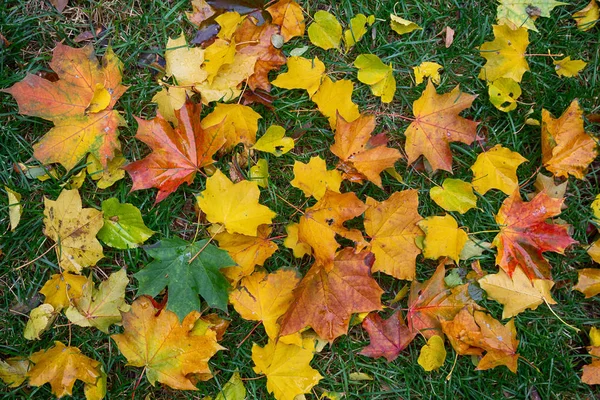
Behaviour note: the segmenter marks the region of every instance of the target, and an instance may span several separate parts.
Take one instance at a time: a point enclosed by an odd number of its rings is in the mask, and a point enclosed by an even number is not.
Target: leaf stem
[[[191,264],[204,250],[213,240],[215,236],[223,231],[223,225],[221,225],[219,229],[212,235],[211,236],[204,245],[188,262],[188,264]]]
[[[572,329],[577,333],[579,333],[581,330],[569,324],[560,317],[552,308],[545,298],[543,298],[544,302],[548,307],[552,313],[558,320],[568,327]]]
[[[53,244],[53,245],[40,255],[34,259],[16,268],[15,271],[18,270],[19,270],[35,262],[41,258],[57,246],[58,242],[57,242]]]

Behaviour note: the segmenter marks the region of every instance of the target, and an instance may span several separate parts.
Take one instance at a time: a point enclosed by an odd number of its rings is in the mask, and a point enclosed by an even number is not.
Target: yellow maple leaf
[[[375,96],[380,97],[383,103],[389,103],[393,100],[396,89],[396,81],[393,75],[393,68],[391,64],[389,65],[384,64],[378,56],[371,54],[361,54],[355,59],[354,66],[359,69],[358,74],[358,80],[370,86],[372,92]]]
[[[480,287],[485,290],[489,298],[504,305],[502,319],[510,318],[528,309],[535,310],[541,304],[545,302],[548,304],[556,304],[551,295],[550,290],[554,285],[554,281],[543,279],[536,279],[530,280],[520,268],[515,268],[511,278],[504,270],[500,269],[498,273],[493,275],[489,274],[479,280]]]
[[[578,75],[580,71],[586,67],[587,63],[581,60],[571,60],[571,56],[567,56],[567,57],[561,60],[557,60],[553,61],[557,75],[563,77],[574,77]]]
[[[70,304],[82,295],[83,286],[88,281],[85,277],[67,272],[64,272],[60,274],[54,274],[44,285],[40,291],[45,297],[44,303],[52,305],[56,311],[59,311]]]
[[[220,271],[232,281],[236,282],[245,276],[249,275],[253,272],[256,265],[262,266],[266,260],[274,254],[278,248],[277,244],[268,239],[273,229],[268,225],[259,225],[257,232],[257,236],[249,236],[238,234],[233,234],[226,232],[222,232],[215,235],[214,238],[218,243],[220,248],[227,251],[231,258],[236,262],[237,266],[224,268]]]
[[[580,10],[576,12],[572,15],[576,22],[578,29],[582,31],[587,31],[593,28],[597,22],[600,18],[600,7],[598,4],[597,0],[591,0],[587,6]]]
[[[400,35],[406,34],[411,32],[415,30],[422,30],[423,28],[411,21],[404,19],[393,14],[390,14],[390,23],[391,29]]]
[[[542,161],[546,169],[558,177],[566,177],[570,175],[583,180],[589,164],[597,157],[597,144],[593,137],[584,131],[583,112],[577,100],[573,100],[568,109],[556,120],[549,111],[542,109]]]
[[[310,99],[319,88],[322,80],[325,75],[325,64],[316,57],[312,60],[297,56],[288,58],[287,63],[288,71],[278,75],[276,79],[271,82],[274,86],[286,89],[306,89]]]
[[[55,341],[53,347],[47,350],[42,350],[32,354],[29,358],[33,365],[26,374],[29,379],[29,385],[34,386],[40,386],[46,383],[50,383],[53,394],[60,398],[65,395],[72,395],[73,386],[76,380],[80,380],[87,384],[95,385],[101,375],[100,368],[101,364],[97,361],[83,355],[77,347],[67,347],[59,341]]]
[[[226,140],[224,147],[227,151],[239,143],[243,143],[246,146],[251,147],[256,141],[256,134],[258,130],[258,120],[262,117],[250,107],[239,104],[227,104],[219,103],[210,114],[203,118],[201,125],[203,129],[208,129],[209,127],[216,126],[222,123],[222,133]]]
[[[102,227],[104,223],[101,212],[92,208],[82,208],[81,199],[77,190],[63,190],[56,201],[44,198],[44,223],[45,227],[44,234],[57,243],[56,251],[60,266],[66,271],[78,273],[85,267],[95,265],[97,261],[104,257],[101,244],[96,238],[97,233]]]
[[[187,41],[183,33],[176,39],[169,38],[166,48],[165,55],[166,66],[165,71],[167,76],[175,78],[178,85],[187,86],[203,83],[207,78],[208,74],[200,67],[204,61],[204,49],[197,47],[188,47]]]
[[[420,252],[414,240],[423,234],[416,223],[422,219],[418,212],[418,194],[416,190],[405,190],[405,191],[393,193],[387,200],[379,202],[369,197],[366,200],[367,209],[365,213],[364,224],[366,234],[370,236],[371,250],[375,256],[375,261],[372,268],[373,272],[380,271],[393,276],[398,279],[411,280],[415,279],[416,265],[416,257]]]
[[[440,84],[441,78],[439,70],[444,69],[441,65],[435,62],[422,62],[419,66],[413,67],[413,69],[415,76],[415,80],[417,85],[421,84],[424,80],[424,78],[429,77],[434,84]]]
[[[526,28],[521,28],[514,30],[505,25],[494,25],[493,30],[495,38],[493,41],[484,43],[479,49],[482,57],[486,59],[486,63],[481,70],[479,74],[479,79],[485,80],[492,82],[500,78],[510,78],[517,82],[521,82],[522,77],[525,72],[530,70],[528,64],[525,59],[526,49],[529,43],[529,36]]]
[[[176,314],[164,308],[159,314],[152,304],[151,300],[146,297],[139,297],[132,305],[130,311],[123,314],[123,321],[124,333],[110,336],[116,343],[120,351],[128,361],[128,365],[138,367],[144,367],[148,381],[153,385],[158,381],[175,389],[186,390],[198,390],[195,384],[198,380],[206,380],[213,376],[208,365],[209,359],[218,351],[224,349],[217,343],[215,330],[207,329],[203,335],[192,335],[191,332],[200,315],[197,311],[193,311],[187,315],[181,324]]]
[[[297,396],[306,393],[310,393],[311,390],[322,378],[318,371],[310,367],[309,363],[312,359],[314,354],[314,347],[305,348],[292,344],[285,344],[280,341],[276,342],[270,340],[264,348],[254,343],[252,350],[252,359],[255,365],[253,370],[258,374],[264,374],[267,378],[267,390],[274,395],[277,400],[293,400]]]
[[[312,157],[306,165],[299,161],[295,161],[293,168],[294,178],[289,184],[303,191],[304,195],[308,197],[312,196],[319,201],[324,195],[327,189],[340,194],[340,187],[342,179],[341,173],[337,170],[327,170],[326,161],[319,157]]]
[[[460,254],[468,239],[467,233],[458,227],[457,221],[449,214],[444,216],[434,216],[428,217],[416,224],[425,232],[425,234],[423,254],[425,258],[433,259],[437,259],[441,257],[449,257],[458,262],[460,258]]]
[[[482,195],[491,189],[498,189],[510,196],[518,187],[518,180],[516,172],[519,165],[528,161],[517,152],[514,152],[498,144],[491,149],[478,155],[476,162],[471,166],[474,176],[472,182],[474,189]]]
[[[206,213],[208,220],[212,223],[222,224],[229,233],[238,233],[249,236],[257,236],[258,225],[270,224],[276,214],[267,207],[258,203],[260,192],[256,183],[249,181],[234,183],[225,176],[221,171],[217,170],[206,182],[206,189],[197,196],[198,205],[202,211]]]
[[[92,326],[106,333],[110,325],[121,323],[121,312],[125,312],[129,310],[129,306],[125,303],[125,290],[129,280],[127,277],[125,269],[122,269],[110,275],[108,279],[102,282],[96,289],[90,275],[83,289],[82,296],[73,301],[74,305],[69,307],[65,312],[65,314],[69,320],[76,325],[85,327]]]
[[[347,122],[352,122],[360,116],[358,106],[352,100],[352,94],[354,85],[351,81],[343,79],[333,82],[329,77],[325,76],[318,91],[313,95],[312,99],[317,105],[320,112],[328,118],[331,128],[335,129],[337,121],[338,112]]]
[[[270,153],[278,157],[288,152],[294,148],[294,139],[285,136],[285,128],[278,125],[271,125],[266,131],[264,135],[259,138],[252,148],[252,149]]]
[[[340,24],[337,20],[334,15],[326,11],[320,10],[313,15],[314,22],[308,27],[308,35],[311,42],[315,45],[325,50],[335,48],[339,48],[342,35],[342,28]]]
[[[469,183],[456,179],[449,179],[451,178],[443,180],[442,187],[437,186],[430,188],[430,196],[432,200],[446,211],[455,211],[463,214],[469,210],[477,206],[477,198],[473,192],[473,186]]]
[[[280,328],[278,320],[287,310],[294,298],[292,291],[296,287],[300,280],[296,271],[289,269],[280,269],[275,272],[268,274],[263,271],[256,272],[242,279],[238,288],[230,293],[230,302],[241,317],[247,320],[258,321],[262,322],[266,332],[270,339],[276,340],[279,334]]]

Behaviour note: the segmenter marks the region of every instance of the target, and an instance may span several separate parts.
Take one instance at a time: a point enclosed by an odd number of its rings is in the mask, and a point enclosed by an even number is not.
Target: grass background
[[[319,56],[333,77],[357,80],[352,63],[358,54],[372,53],[393,64],[398,85],[395,101],[383,106],[364,84],[357,83],[353,98],[362,111],[379,112],[377,132],[388,132],[393,145],[402,149],[407,122],[393,115],[412,116],[411,107],[426,85],[415,86],[411,68],[425,61],[436,61],[445,67],[439,92],[447,92],[459,83],[463,91],[480,95],[465,115],[481,122],[479,132],[487,148],[499,143],[520,153],[530,161],[518,169],[523,194],[533,191],[534,176],[541,164],[540,128],[523,124],[528,117],[539,118],[543,107],[558,117],[576,97],[587,113],[600,113],[600,41],[597,27],[588,32],[578,32],[570,15],[588,2],[574,1],[553,11],[552,18],[537,20],[539,33],[530,32],[530,53],[562,53],[589,63],[578,78],[559,79],[550,57],[529,57],[531,72],[525,74],[520,108],[508,114],[496,110],[488,101],[485,82],[476,78],[484,62],[475,47],[491,40],[496,6],[492,1],[409,0],[404,2],[343,0],[338,2],[300,1],[309,15],[322,8],[331,11],[345,25],[357,12],[377,16],[373,37],[370,33],[347,54],[321,50],[309,44],[307,37],[294,39],[284,47],[285,52],[308,43],[311,47],[305,56]],[[468,357],[459,357],[450,380],[445,379],[452,368],[454,354],[448,345],[448,360],[439,371],[426,374],[416,362],[423,339],[419,338],[392,363],[367,358],[357,354],[368,342],[368,335],[358,326],[316,355],[312,364],[325,377],[313,392],[319,396],[324,390],[345,393],[347,399],[470,398],[484,399],[515,398],[567,399],[599,397],[599,391],[580,382],[581,366],[591,361],[585,349],[589,327],[600,324],[600,310],[597,298],[584,300],[582,294],[571,290],[580,268],[593,266],[583,247],[575,246],[564,256],[549,254],[557,284],[553,293],[558,304],[552,308],[566,321],[583,329],[579,335],[561,323],[544,305],[515,317],[521,355],[538,369],[521,361],[516,376],[503,367],[478,373]],[[69,325],[63,316],[37,342],[27,342],[22,335],[29,311],[43,300],[37,291],[58,268],[53,251],[24,269],[14,269],[39,255],[52,244],[43,236],[43,196],[55,199],[70,176],[85,168],[83,163],[64,178],[43,182],[29,180],[12,170],[13,163],[27,161],[32,155],[32,146],[52,125],[44,120],[18,115],[16,103],[8,94],[0,93],[0,182],[23,194],[24,215],[15,233],[8,230],[7,196],[0,198],[1,255],[0,262],[0,356],[26,355],[52,346],[54,339],[77,346],[87,355],[102,362],[109,377],[107,398],[144,397],[149,394],[151,399],[198,398],[218,392],[236,369],[245,378],[255,378],[250,359],[252,343],[266,344],[267,338],[261,326],[244,342],[254,323],[242,320],[233,311],[228,316],[233,320],[222,344],[229,349],[211,359],[216,378],[199,385],[200,392],[190,393],[150,386],[144,377],[134,394],[133,389],[142,369],[125,366],[126,361],[105,333]],[[149,150],[133,137],[137,128],[133,116],[154,117],[156,107],[148,101],[159,89],[149,69],[138,64],[143,54],[163,54],[168,37],[184,31],[189,41],[195,31],[183,12],[192,10],[188,0],[170,1],[148,0],[71,1],[61,16],[47,1],[4,1],[0,6],[0,31],[11,43],[0,50],[0,88],[7,88],[29,73],[47,71],[52,49],[58,40],[74,47],[73,37],[103,25],[107,30],[92,42],[100,55],[109,42],[124,63],[124,84],[131,86],[116,105],[130,125],[120,131],[126,159],[133,161],[142,158]],[[275,113],[259,105],[252,107],[261,114],[259,135],[273,122],[284,126],[291,135],[302,135],[293,151],[280,158],[266,156],[273,174],[260,199],[277,213],[273,235],[281,235],[295,210],[276,195],[300,207],[305,201],[300,191],[290,186],[294,160],[306,161],[313,155],[325,156],[331,167],[337,162],[328,149],[334,139],[328,125],[304,92],[273,89]],[[154,207],[154,189],[128,193],[132,183],[128,177],[108,189],[98,191],[89,178],[80,190],[84,206],[99,208],[102,200],[113,197],[141,208],[146,224],[158,233],[149,242],[172,236],[191,238],[196,230],[193,197],[205,184],[199,176],[191,187],[186,185]],[[345,190],[382,200],[395,191],[411,188],[419,190],[421,216],[442,215],[444,211],[429,199],[428,192],[434,182],[438,184],[451,175],[441,171],[430,177],[400,161],[398,165],[404,184],[384,175],[384,190],[372,185],[343,184]],[[565,212],[560,216],[573,226],[573,237],[584,244],[591,242],[587,230],[591,220],[590,203],[599,191],[600,163],[594,162],[585,181],[569,180]],[[453,215],[469,233],[497,229],[494,216],[506,196],[494,190],[478,200],[480,209]],[[149,261],[142,249],[119,251],[107,248],[97,268],[109,273],[125,266],[133,274]],[[471,180],[469,168],[482,149],[477,145],[452,145],[456,178]],[[307,272],[311,259],[295,260],[289,251],[283,247],[264,265],[269,272],[286,265]],[[51,398],[49,385],[12,389],[0,384],[3,399]],[[391,12],[418,23],[425,29],[400,37],[390,31],[388,21]],[[390,300],[406,284],[381,274],[375,277],[385,291],[384,300]],[[245,382],[249,398],[269,398],[264,379],[250,379]],[[418,279],[430,278],[436,263],[418,256]],[[448,25],[456,31],[455,43],[446,50],[441,31]],[[496,271],[492,252],[481,257],[482,267],[491,272]],[[350,372],[363,372],[373,376],[373,381],[351,382]],[[499,319],[502,307],[491,300],[482,303]],[[132,279],[126,298],[133,300],[136,282]],[[74,395],[83,399],[82,384],[77,383]],[[226,171],[230,155],[217,164]],[[476,236],[491,242],[494,233]],[[590,125],[588,130],[597,135],[599,127]]]

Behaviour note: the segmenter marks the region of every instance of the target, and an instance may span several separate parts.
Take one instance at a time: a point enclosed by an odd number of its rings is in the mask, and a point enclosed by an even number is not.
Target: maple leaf
[[[584,294],[586,298],[592,297],[600,293],[600,269],[594,268],[585,268],[577,271],[578,273],[578,283],[572,289],[579,291]]]
[[[537,195],[529,202],[523,202],[517,190],[504,201],[496,217],[496,222],[500,227],[500,231],[492,243],[498,248],[496,263],[511,277],[516,267],[520,267],[530,279],[552,279],[550,270],[551,266],[543,256],[542,252],[551,251],[562,254],[567,247],[578,242],[569,237],[567,225],[562,225],[547,223],[546,220],[561,213],[561,207],[564,200],[550,198],[546,193],[542,192]]]
[[[342,116],[346,122],[350,122],[360,117],[360,113],[357,106],[352,100],[352,94],[354,87],[353,82],[344,79],[334,82],[327,76],[325,75],[318,90],[312,97],[312,101],[316,103],[320,112],[327,117],[331,128],[335,129],[338,115]]]
[[[121,85],[121,74],[122,64],[109,47],[106,52],[101,65],[94,54],[92,45],[77,49],[59,43],[54,50],[50,66],[56,73],[59,80],[52,82],[30,73],[20,82],[2,91],[13,95],[19,106],[19,113],[42,118],[53,122],[55,126],[34,146],[34,157],[46,164],[58,162],[69,171],[88,153],[93,153],[104,167],[120,148],[118,138],[117,127],[126,125],[125,120],[112,108],[128,87]]]
[[[596,141],[584,130],[583,117],[583,112],[577,100],[573,100],[568,109],[557,120],[546,110],[542,108],[542,161],[545,167],[557,177],[567,177],[571,175],[579,179],[583,179],[589,165],[598,155]]]
[[[457,221],[450,215],[434,216],[428,217],[416,223],[425,233],[423,254],[425,258],[436,259],[443,257],[449,257],[458,263],[460,254],[468,239],[467,233],[458,227]]]
[[[176,80],[178,85],[185,86],[190,86],[204,82],[208,78],[208,73],[200,67],[204,61],[204,49],[197,47],[188,47],[187,41],[183,33],[176,39],[169,38],[166,46],[165,57],[166,64],[165,71],[167,77],[173,76]]]
[[[441,169],[452,172],[452,155],[450,151],[449,143],[458,141],[470,145],[476,137],[476,129],[478,122],[468,120],[457,115],[462,111],[470,106],[477,96],[465,94],[460,91],[458,86],[449,93],[438,95],[430,80],[421,97],[413,103],[413,113],[415,117],[405,132],[406,138],[405,150],[408,156],[408,163],[412,164],[420,155],[424,156],[431,165],[433,170]]]
[[[566,181],[557,185],[553,176],[549,177],[539,172],[534,183],[535,193],[528,193],[527,197],[530,201],[538,193],[545,192],[549,197],[559,199],[565,197],[566,192],[568,184],[568,181]]]
[[[287,60],[288,71],[278,75],[276,79],[270,83],[277,87],[287,89],[305,89],[308,93],[310,99],[319,88],[322,80],[325,75],[325,64],[316,57],[312,60],[297,56],[291,57]]]
[[[287,269],[280,269],[275,272],[268,274],[263,271],[256,272],[242,279],[238,288],[229,294],[230,302],[241,317],[247,320],[257,321],[261,321],[269,338],[276,340],[279,334],[280,328],[277,320],[284,314],[294,299],[292,291],[300,281],[295,271]]]
[[[359,69],[357,77],[359,81],[370,86],[373,94],[381,98],[382,103],[389,103],[393,100],[396,89],[396,82],[393,73],[393,68],[391,64],[387,65],[382,62],[380,58],[375,55],[369,54],[361,54],[355,59],[354,66]]]
[[[362,325],[369,335],[370,340],[370,344],[362,350],[359,354],[372,358],[385,357],[388,362],[395,360],[398,356],[412,341],[417,333],[408,327],[399,311],[395,311],[387,320],[383,320],[378,313],[371,313],[363,320]]]
[[[417,224],[422,218],[418,212],[418,192],[414,190],[408,190],[394,193],[386,200],[380,203],[368,196],[366,202],[367,208],[364,219],[365,233],[370,236],[371,250],[375,256],[375,262],[372,269],[373,272],[380,271],[393,276],[398,279],[412,280],[415,278],[416,266],[415,260],[420,251],[415,242],[416,237],[423,235]]]
[[[486,353],[477,365],[477,370],[487,370],[503,364],[515,374],[517,370],[517,363],[519,356],[517,349],[519,342],[516,338],[516,329],[512,318],[505,326],[485,312],[469,307],[464,307],[452,321],[442,321],[443,330],[455,350],[460,354],[480,355],[485,351]]]
[[[432,83],[437,84],[441,83],[441,78],[439,70],[444,69],[440,64],[433,62],[422,62],[419,66],[413,67],[413,69],[415,76],[415,83],[418,85],[422,83],[426,77],[431,78]]]
[[[310,367],[310,362],[314,355],[314,346],[306,348],[291,344],[286,344],[280,341],[276,342],[269,339],[268,343],[263,348],[253,343],[252,352],[252,359],[255,365],[253,368],[256,374],[265,374],[267,378],[267,390],[274,395],[277,400],[293,400],[299,395],[306,393],[310,393],[311,389],[323,378],[318,371]]]
[[[323,265],[327,265],[334,259],[336,251],[340,246],[335,238],[336,234],[360,244],[364,242],[362,235],[358,229],[349,229],[343,226],[344,221],[360,216],[367,209],[366,205],[359,200],[356,194],[352,192],[341,194],[327,190],[324,196],[313,206],[307,209],[299,221],[298,236],[299,241],[312,247],[317,262]]]
[[[129,282],[125,269],[122,269],[112,274],[96,288],[90,276],[83,288],[82,296],[73,301],[74,305],[70,307],[64,312],[69,320],[76,325],[85,327],[89,326],[93,326],[106,333],[110,325],[121,323],[121,311],[128,311],[129,307],[125,302],[125,291],[126,287]]]
[[[25,381],[27,372],[29,369],[31,364],[29,360],[21,357],[11,357],[3,361],[4,360],[0,360],[0,379],[9,387],[14,388],[19,386]]]
[[[319,10],[313,16],[314,21],[308,28],[308,35],[310,40],[314,45],[326,50],[334,48],[339,48],[342,37],[342,28],[336,17],[327,11]]]
[[[236,264],[226,252],[212,245],[206,240],[190,243],[178,238],[169,238],[161,241],[153,245],[144,247],[145,251],[155,260],[133,275],[139,281],[138,296],[144,294],[154,297],[167,287],[169,291],[168,296],[167,309],[172,311],[181,319],[195,310],[200,310],[199,294],[205,299],[210,306],[225,310],[227,306],[227,292],[229,285],[219,269]]]
[[[441,327],[441,320],[452,320],[460,311],[463,307],[470,305],[477,306],[468,293],[468,284],[459,285],[452,288],[448,287],[444,280],[445,272],[445,268],[442,262],[437,268],[435,272],[430,279],[424,282],[413,281],[410,288],[410,292],[408,303],[407,319],[409,328],[416,333],[420,332],[427,338],[442,334]]]
[[[523,74],[530,69],[525,57],[526,49],[529,43],[529,37],[527,29],[523,27],[513,30],[509,27],[505,25],[493,25],[493,30],[495,38],[493,41],[484,43],[479,49],[482,57],[486,59],[486,63],[482,68],[479,74],[479,79],[486,80],[492,83],[500,78],[510,78],[517,82],[521,82]]]
[[[224,104],[220,103],[216,105],[215,109],[202,120],[201,125],[204,130],[210,127],[222,126],[222,130],[221,134],[225,139],[224,147],[227,152],[239,143],[242,143],[248,147],[252,146],[256,141],[256,134],[258,130],[258,119],[263,118],[250,107],[238,104]]]
[[[221,232],[214,235],[214,239],[218,242],[220,248],[226,251],[237,266],[226,268],[221,272],[233,282],[237,282],[243,277],[249,275],[253,272],[256,265],[262,266],[266,260],[270,257],[277,251],[278,247],[276,243],[268,239],[273,229],[268,225],[259,225],[257,232],[257,236],[249,236],[238,234],[233,234],[226,232]]]
[[[446,211],[455,211],[463,214],[469,210],[477,207],[477,198],[473,192],[473,186],[469,183],[456,179],[452,179],[448,178],[442,183],[442,187],[437,186],[430,188],[430,196],[432,200]]]
[[[271,223],[276,214],[267,207],[258,203],[260,192],[256,183],[251,181],[242,181],[235,184],[224,175],[221,171],[217,170],[206,182],[206,189],[197,196],[198,207],[206,213],[207,219],[212,223],[222,224],[228,233],[238,233],[249,236],[257,236],[258,226]]]
[[[311,196],[318,200],[324,196],[327,190],[340,193],[340,188],[342,177],[339,171],[335,170],[328,170],[325,161],[321,158],[317,156],[311,158],[307,164],[296,160],[293,167],[294,179],[289,183],[293,186],[303,191],[306,198]]]
[[[285,336],[299,331],[308,326],[312,327],[319,337],[332,342],[336,338],[346,333],[352,313],[368,312],[382,309],[380,298],[383,291],[371,276],[370,272],[374,259],[373,254],[367,251],[355,253],[353,248],[345,248],[338,253],[330,266],[323,266],[317,262],[311,268],[294,291],[294,301],[282,318],[280,335]]]
[[[571,60],[571,56],[567,56],[567,57],[561,60],[557,60],[553,61],[557,75],[563,77],[574,77],[578,75],[580,71],[586,67],[587,63],[581,60]]]
[[[147,144],[154,151],[141,160],[129,164],[123,167],[131,176],[133,181],[132,191],[154,187],[159,189],[155,203],[162,201],[184,183],[190,184],[193,180],[197,171],[201,168],[210,165],[215,161],[211,158],[226,142],[222,132],[224,128],[220,125],[204,128],[200,124],[201,105],[188,102],[179,110],[174,111],[179,122],[178,127],[174,129],[166,120],[159,115],[154,119],[147,121],[136,118],[139,125],[136,138]]]
[[[483,195],[491,189],[498,189],[509,195],[518,190],[518,180],[516,172],[519,165],[528,161],[517,152],[514,152],[498,144],[486,152],[479,154],[475,163],[471,166],[474,176],[472,182],[474,189],[479,193]]]
[[[87,280],[84,276],[64,272],[60,274],[54,274],[44,285],[40,291],[45,297],[44,303],[52,305],[57,312],[68,306],[75,300],[81,296],[83,292],[83,287]]]
[[[283,37],[285,42],[287,42],[292,38],[298,36],[303,36],[305,31],[305,19],[303,14],[303,10],[295,0],[280,0],[279,1],[270,6],[265,10],[271,14],[273,24],[281,26],[281,34]]]
[[[276,25],[269,23],[262,23],[259,27],[252,18],[246,18],[236,31],[234,37],[237,44],[238,42],[237,51],[240,55],[255,56],[257,60],[254,67],[254,73],[247,80],[248,86],[254,91],[261,89],[266,91],[270,91],[271,87],[268,77],[268,73],[273,70],[276,70],[286,63],[286,58],[281,50],[274,47],[271,39],[273,35],[279,34],[282,28]]]
[[[598,4],[597,0],[591,0],[587,6],[576,12],[571,16],[575,19],[578,29],[582,31],[587,31],[591,29],[595,26],[597,22],[600,18],[600,7]]]
[[[72,395],[72,389],[76,380],[80,380],[87,384],[95,384],[100,375],[100,363],[82,354],[80,350],[76,347],[67,347],[59,341],[55,341],[54,346],[47,350],[43,350],[33,353],[29,358],[33,365],[27,373],[29,386],[40,386],[46,383],[50,383],[52,391],[58,398],[68,395]]]
[[[209,359],[218,351],[224,349],[217,343],[216,334],[213,330],[209,329],[202,335],[196,335],[190,334],[195,322],[200,318],[200,314],[196,311],[189,312],[181,324],[176,314],[168,310],[162,310],[159,314],[152,304],[151,300],[145,297],[141,297],[134,301],[129,312],[123,314],[123,321],[124,333],[111,335],[116,344],[131,366],[144,367],[148,381],[153,385],[158,381],[175,389],[186,390],[197,390],[195,380],[206,380],[213,376],[208,365]]]
[[[499,25],[505,25],[511,29],[529,29],[537,32],[534,22],[538,17],[550,17],[550,13],[555,7],[568,4],[554,0],[498,0],[497,18]]]
[[[355,182],[361,182],[365,178],[382,188],[382,183],[379,175],[383,170],[393,167],[396,161],[401,158],[400,152],[396,149],[386,147],[387,139],[383,133],[375,136],[370,136],[375,127],[375,116],[362,116],[349,123],[342,116],[338,115],[335,133],[335,142],[329,149],[340,158],[337,168],[344,171],[343,178]]]
[[[103,242],[111,247],[121,249],[127,249],[137,247],[151,237],[155,232],[146,227],[139,209],[129,203],[120,203],[118,199],[114,198],[110,198],[102,202],[102,209],[104,220],[104,224],[97,235]]]
[[[485,276],[479,280],[480,287],[485,290],[491,300],[495,300],[504,305],[502,319],[510,318],[528,309],[535,310],[541,304],[545,302],[548,304],[556,304],[551,295],[550,291],[554,284],[552,280],[538,279],[530,280],[521,269],[517,268],[513,273],[511,278],[504,270],[500,270],[497,274]]]
[[[44,234],[57,243],[56,251],[60,266],[68,272],[74,272],[79,274],[84,267],[95,265],[103,256],[102,246],[95,237],[103,225],[102,212],[92,208],[82,208],[81,199],[77,190],[63,190],[55,202],[44,197],[44,227]]]

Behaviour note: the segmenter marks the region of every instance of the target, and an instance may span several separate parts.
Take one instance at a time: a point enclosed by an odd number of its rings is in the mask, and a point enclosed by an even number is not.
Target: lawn
[[[540,120],[542,107],[557,117],[577,98],[585,114],[600,114],[600,38],[598,26],[586,32],[577,30],[571,14],[589,3],[583,0],[572,1],[535,22],[539,32],[530,31],[529,62],[531,71],[524,75],[518,108],[508,114],[495,108],[488,99],[486,82],[477,77],[485,61],[476,48],[492,39],[497,7],[495,1],[344,1],[298,1],[310,17],[318,10],[328,10],[345,25],[358,13],[377,17],[372,29],[350,52],[318,49],[305,36],[293,39],[283,47],[285,55],[297,47],[310,46],[304,57],[323,60],[331,77],[355,81],[353,99],[362,112],[377,116],[376,133],[388,133],[391,147],[403,150],[413,102],[421,96],[426,84],[416,85],[412,68],[428,60],[444,66],[438,93],[450,92],[457,84],[463,92],[479,95],[471,107],[461,115],[480,122],[477,139],[471,146],[452,143],[453,174],[442,171],[431,173],[402,159],[396,164],[402,183],[384,172],[382,189],[373,184],[342,182],[342,191],[354,191],[363,200],[368,196],[381,202],[394,192],[413,188],[418,191],[420,216],[444,215],[444,211],[429,198],[429,190],[449,177],[472,181],[471,166],[482,151],[500,143],[528,159],[518,170],[521,194],[532,193],[537,172],[543,171],[539,127],[525,123],[529,118]],[[498,398],[563,399],[598,398],[600,390],[580,382],[582,366],[592,361],[587,352],[589,328],[600,325],[599,297],[586,298],[572,288],[577,281],[577,269],[594,267],[585,249],[594,238],[590,205],[600,191],[600,162],[592,162],[583,181],[569,177],[564,212],[559,217],[572,226],[572,237],[584,246],[571,246],[564,255],[547,253],[556,285],[552,292],[557,304],[523,312],[514,318],[521,358],[517,375],[503,367],[477,372],[469,356],[458,357],[447,343],[448,358],[440,370],[426,373],[416,361],[425,339],[419,336],[393,363],[357,354],[370,342],[367,334],[358,323],[315,356],[311,364],[324,377],[307,398],[317,399],[324,391],[344,393],[345,399]],[[251,357],[252,343],[267,344],[264,328],[241,318],[230,306],[227,317],[232,321],[220,345],[226,347],[210,360],[215,379],[198,384],[199,392],[175,391],[159,384],[151,387],[139,368],[129,367],[113,341],[99,330],[71,325],[63,315],[38,341],[27,341],[22,335],[30,310],[44,301],[38,290],[59,268],[54,251],[41,256],[53,243],[43,234],[44,197],[55,200],[70,178],[86,167],[84,161],[68,174],[41,182],[14,171],[14,163],[32,164],[33,144],[53,126],[48,121],[19,114],[16,102],[10,94],[0,93],[0,183],[22,194],[23,216],[15,232],[9,230],[8,203],[4,193],[0,201],[0,358],[28,354],[51,347],[56,340],[79,347],[84,354],[101,362],[108,375],[108,398],[170,399],[215,396],[235,371],[240,371],[250,399],[270,399],[265,380],[253,371]],[[161,89],[145,59],[164,55],[167,40],[184,32],[189,41],[197,31],[184,15],[191,10],[190,0],[120,0],[98,1],[71,0],[61,15],[48,1],[4,1],[0,7],[0,32],[9,43],[0,44],[0,88],[7,88],[24,78],[25,74],[50,72],[48,65],[57,42],[80,48],[74,39],[78,34],[103,28],[90,42],[101,55],[109,43],[124,64],[123,81],[129,88],[116,105],[128,124],[119,133],[127,161],[141,160],[150,150],[134,137],[137,129],[136,117],[151,119],[157,114],[151,97]],[[294,161],[306,162],[313,156],[323,156],[331,169],[338,160],[329,150],[334,138],[331,128],[304,91],[272,88],[274,111],[255,103],[251,107],[261,115],[259,134],[272,124],[282,125],[296,141],[294,149],[280,158],[265,154],[271,175],[268,187],[261,190],[261,202],[277,213],[272,234],[280,250],[264,264],[267,272],[290,266],[304,275],[314,261],[311,257],[296,258],[282,245],[287,223],[298,221],[297,208],[309,207],[301,191],[291,186]],[[209,237],[207,223],[197,224],[194,196],[204,189],[206,179],[198,175],[192,185],[183,185],[163,201],[155,205],[156,189],[130,192],[132,182],[129,176],[102,191],[88,178],[79,191],[85,207],[100,209],[102,201],[112,197],[140,208],[146,225],[157,233],[148,243],[168,238]],[[359,54],[374,54],[393,66],[398,88],[392,103],[384,105],[365,84],[358,82],[353,62]],[[478,208],[464,214],[452,213],[461,228],[490,243],[499,229],[494,218],[507,195],[494,189],[479,198]],[[134,300],[138,282],[130,276],[152,261],[143,249],[117,250],[104,246],[104,257],[92,271],[97,279],[125,267],[130,278],[126,299]],[[558,78],[549,52],[587,61],[587,67],[575,78]],[[50,386],[9,388],[0,383],[3,399],[51,399]],[[387,305],[407,283],[379,273],[373,275],[385,292],[381,301]],[[389,28],[390,13],[416,22],[424,28],[399,37]],[[417,280],[430,278],[438,262],[417,257]],[[484,270],[495,274],[495,250],[478,257]],[[489,299],[479,302],[500,320],[503,306]],[[449,26],[456,32],[453,44],[446,48],[442,32]],[[217,161],[217,167],[227,172],[232,157],[230,153]],[[355,372],[367,373],[373,380],[353,381],[349,375]],[[587,124],[587,131],[598,137],[599,124]],[[73,396],[84,398],[79,382]],[[121,333],[122,327],[111,326],[110,333]],[[470,269],[470,262],[460,262],[460,267]],[[212,111],[212,106],[203,109],[203,116]]]

